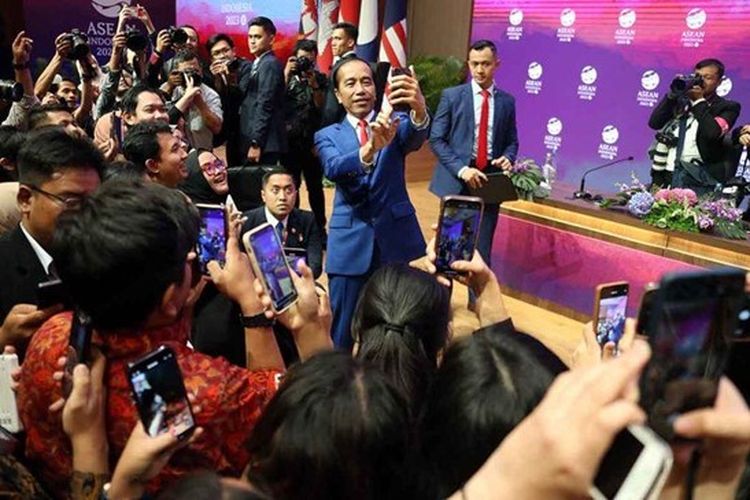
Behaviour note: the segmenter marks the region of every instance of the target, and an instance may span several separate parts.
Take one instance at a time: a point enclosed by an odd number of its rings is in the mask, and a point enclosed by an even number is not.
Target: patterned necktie
[[[488,144],[487,140],[489,116],[489,90],[483,89],[481,93],[483,99],[482,101],[478,136],[477,149],[476,165],[478,169],[483,170],[486,168],[488,161]]]

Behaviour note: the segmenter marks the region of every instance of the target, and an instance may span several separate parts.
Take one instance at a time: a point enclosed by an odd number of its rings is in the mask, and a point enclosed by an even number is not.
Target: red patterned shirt
[[[273,370],[251,371],[234,366],[222,358],[214,358],[192,351],[186,344],[191,323],[187,318],[173,325],[139,332],[109,333],[96,339],[107,359],[105,378],[107,391],[107,429],[112,470],[138,418],[127,379],[127,363],[140,357],[162,345],[167,345],[175,351],[184,378],[186,389],[194,394],[202,411],[196,415],[197,424],[205,428],[204,435],[192,445],[177,452],[164,469],[149,485],[149,491],[154,492],[173,479],[191,470],[210,469],[226,475],[239,475],[250,459],[244,445],[262,411],[277,389],[280,372]],[[34,468],[49,490],[61,498],[67,494],[72,465],[71,446],[62,428],[61,413],[48,412],[48,406],[62,395],[60,383],[52,379],[59,357],[63,356],[68,345],[72,314],[68,312],[51,317],[31,339],[24,363],[18,395],[19,411],[27,433],[26,453]]]

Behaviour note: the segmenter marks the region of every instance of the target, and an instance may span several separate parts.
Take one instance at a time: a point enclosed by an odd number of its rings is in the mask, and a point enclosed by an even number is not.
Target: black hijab
[[[177,187],[191,199],[193,203],[212,204],[223,204],[226,200],[226,195],[217,194],[211,187],[206,179],[200,166],[198,158],[200,153],[209,150],[201,149],[193,149],[188,155],[185,161],[188,172],[188,177]]]

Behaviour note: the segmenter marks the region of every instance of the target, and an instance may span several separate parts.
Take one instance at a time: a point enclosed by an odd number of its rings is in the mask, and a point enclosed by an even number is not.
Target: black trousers
[[[325,234],[326,221],[325,210],[325,201],[322,182],[323,178],[323,172],[322,167],[317,156],[312,153],[312,146],[308,147],[297,147],[290,143],[290,149],[283,161],[285,168],[291,172],[294,178],[297,188],[300,188],[303,176],[308,192],[308,200],[318,226],[322,234]],[[299,197],[296,202],[299,206]]]

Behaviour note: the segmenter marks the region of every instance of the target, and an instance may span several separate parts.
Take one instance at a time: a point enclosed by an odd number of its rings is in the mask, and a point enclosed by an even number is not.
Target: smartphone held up
[[[617,282],[599,285],[596,289],[594,308],[594,329],[598,344],[603,346],[610,342],[614,343],[616,347],[625,332],[627,304],[628,300],[629,286],[627,282]]]
[[[437,258],[435,263],[438,273],[448,276],[457,276],[457,272],[450,267],[452,263],[459,260],[470,261],[476,248],[484,205],[482,200],[478,197],[458,196],[446,196],[442,200],[435,245],[435,249]]]
[[[255,273],[261,282],[266,292],[272,300],[272,308],[277,313],[282,312],[293,305],[297,300],[298,296],[292,277],[288,258],[285,254],[279,235],[271,224],[265,223],[244,234],[243,241]]]

